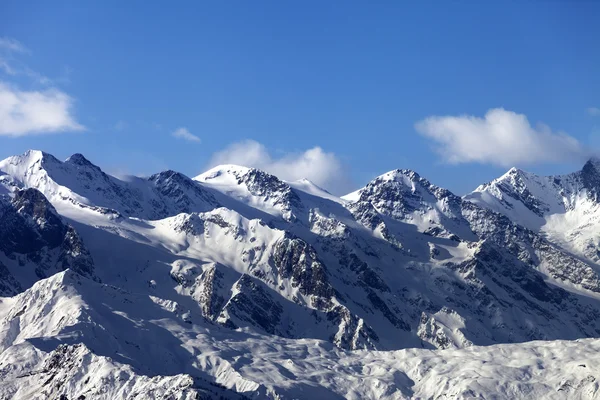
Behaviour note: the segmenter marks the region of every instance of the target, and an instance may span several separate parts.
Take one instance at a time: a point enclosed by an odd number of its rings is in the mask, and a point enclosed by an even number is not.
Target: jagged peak
[[[412,180],[417,180],[421,178],[421,177],[416,171],[408,169],[397,169],[386,172],[374,179],[377,180],[398,180],[396,179],[407,177]]]
[[[356,191],[343,196],[341,198],[346,201],[353,202],[357,201],[366,193],[381,185],[400,187],[404,187],[409,190],[418,190],[417,187],[421,187],[427,191],[438,193],[439,196],[447,197],[448,196],[454,196],[454,194],[448,190],[432,184],[432,183],[415,171],[410,169],[395,169],[380,175],[371,181],[364,187]]]
[[[507,171],[505,175],[510,176],[517,176],[522,177],[530,175],[530,173],[518,168],[514,167],[512,167]]]
[[[384,183],[393,182],[402,186],[408,187],[412,190],[419,186],[431,191],[436,190],[446,190],[433,184],[414,170],[408,169],[395,169],[379,176],[367,184],[367,186],[375,186]]]

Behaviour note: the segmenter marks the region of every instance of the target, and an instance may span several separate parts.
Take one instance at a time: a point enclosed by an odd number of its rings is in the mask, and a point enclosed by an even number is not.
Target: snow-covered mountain
[[[10,157],[0,162],[0,182],[7,188],[34,188],[40,190],[57,208],[68,211],[73,204],[82,209],[92,209],[108,214],[149,219],[163,218],[179,212],[202,211],[211,209],[218,205],[215,199],[182,174],[171,171],[165,171],[154,175],[147,179],[132,177],[126,181],[108,175],[80,154],[74,154],[62,163],[52,155],[39,151],[31,150],[22,155]]]
[[[11,296],[0,299],[0,376],[0,397],[55,396],[105,398],[199,398],[248,396],[254,398],[402,398],[452,395],[462,398],[498,391],[508,398],[598,396],[594,372],[576,367],[557,380],[553,358],[565,363],[597,363],[584,352],[599,345],[593,340],[562,342],[557,341],[600,337],[600,271],[594,257],[599,231],[583,220],[595,215],[600,187],[600,163],[592,160],[579,172],[562,177],[541,178],[515,169],[462,199],[409,170],[392,170],[341,199],[306,180],[287,182],[258,169],[230,165],[218,166],[192,179],[170,170],[144,178],[115,179],[77,153],[63,162],[44,152],[32,151],[0,161],[0,295]],[[514,351],[523,351],[522,364],[477,369],[500,374],[479,385],[476,375],[463,379],[468,368],[485,360],[497,363]],[[524,372],[534,361],[545,370]],[[452,366],[442,376],[440,359]],[[546,345],[527,343],[533,340],[557,340]],[[545,354],[536,354],[536,346],[548,346]]]
[[[600,242],[600,232],[597,228],[600,218],[600,159],[591,159],[577,172],[560,176],[540,176],[513,168],[500,178],[479,187],[464,198],[474,203],[505,215],[515,222],[539,233],[565,249],[595,265],[600,261],[600,254],[598,250]]]

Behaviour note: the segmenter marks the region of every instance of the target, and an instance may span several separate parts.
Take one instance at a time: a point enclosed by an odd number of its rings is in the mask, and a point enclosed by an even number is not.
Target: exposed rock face
[[[7,258],[8,266],[0,262],[0,274],[2,278],[0,285],[0,294],[5,296],[17,294],[27,287],[31,286],[35,282],[25,277],[33,272],[38,279],[47,277],[55,273],[69,268],[85,276],[96,279],[93,260],[81,239],[72,227],[64,223],[62,219],[42,193],[35,189],[15,190],[12,200],[0,199],[0,249]]]
[[[442,349],[470,347],[473,344],[463,336],[461,329],[465,327],[465,320],[453,310],[443,307],[439,312],[432,314],[423,313],[418,327],[417,334],[423,341],[427,342],[437,348]]]
[[[302,240],[297,238],[285,237],[277,243],[273,251],[272,260],[281,278],[290,280],[292,287],[297,288],[302,295],[309,297],[311,305],[318,308],[326,308],[331,306],[330,301],[334,294],[334,290],[328,281],[328,275],[322,262],[318,260],[315,250]]]
[[[217,321],[226,326],[235,329],[239,327],[239,321],[243,321],[258,327],[271,334],[275,334],[286,336],[286,332],[282,332],[280,327],[283,308],[281,304],[269,293],[269,289],[265,287],[263,283],[254,279],[247,275],[243,275],[234,286],[235,293],[225,306]]]
[[[271,200],[274,205],[279,206],[283,209],[288,220],[294,220],[293,212],[295,208],[301,208],[301,202],[297,194],[285,183],[274,176],[259,170],[252,168],[246,174],[238,176],[238,184],[245,184],[249,191],[255,196],[264,197],[266,201]]]
[[[174,214],[183,212],[187,213],[208,211],[219,206],[218,202],[215,198],[213,194],[204,189],[194,181],[182,174],[171,170],[168,170],[151,176],[148,180],[153,186],[157,194],[156,198],[152,202],[155,206],[155,213],[157,218],[165,218]]]
[[[359,201],[368,201],[379,211],[396,219],[407,219],[416,211],[429,210],[436,206],[435,202],[440,202],[438,209],[441,215],[451,219],[459,218],[460,212],[461,199],[445,189],[435,186],[415,172],[410,170],[394,170],[377,178],[361,190]]]

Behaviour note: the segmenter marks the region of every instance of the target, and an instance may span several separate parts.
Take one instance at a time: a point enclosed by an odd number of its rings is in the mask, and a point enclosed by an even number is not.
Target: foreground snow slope
[[[238,398],[238,394],[253,398],[292,399],[297,398],[396,399],[423,398],[592,399],[600,396],[600,339],[570,341],[538,342],[438,351],[411,349],[396,351],[343,351],[322,340],[288,339],[227,329],[205,323],[191,324],[185,322],[177,304],[150,296],[130,294],[67,271],[39,282],[21,295],[0,301],[0,342],[5,348],[0,355],[0,398],[30,399],[52,397],[113,399],[122,398]]]

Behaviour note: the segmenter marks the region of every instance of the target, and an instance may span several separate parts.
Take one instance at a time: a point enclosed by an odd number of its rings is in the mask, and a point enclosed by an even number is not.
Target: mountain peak
[[[592,157],[586,162],[581,171],[581,176],[584,186],[593,193],[600,193],[600,159],[596,157]]]
[[[201,181],[206,181],[220,177],[227,174],[232,175],[243,175],[247,173],[253,169],[248,167],[232,164],[222,164],[214,167],[205,172],[200,174],[193,178],[194,180]]]
[[[381,175],[375,179],[379,179],[387,181],[392,180],[396,180],[399,178],[407,177],[412,180],[421,178],[419,174],[413,170],[407,169],[395,169]]]
[[[525,171],[515,167],[512,167],[506,172],[504,176],[524,176],[530,174],[526,172]]]
[[[92,163],[80,153],[76,153],[72,155],[65,161],[65,162],[83,166],[96,166]]]
[[[32,165],[39,162],[55,162],[60,163],[60,161],[50,154],[40,150],[29,149],[21,155],[12,156],[2,161],[2,164],[7,163],[14,165]]]
[[[45,155],[48,154],[40,150],[32,149],[30,149],[24,152],[22,156],[24,157],[33,158],[37,158],[35,159],[41,158]]]
[[[475,191],[478,192],[484,190],[489,187],[496,185],[502,185],[508,182],[514,183],[516,182],[520,182],[533,175],[532,174],[515,167],[509,168],[509,170],[499,177],[492,180],[477,187]]]
[[[599,172],[600,172],[600,157],[596,156],[592,156],[584,165],[583,169],[585,170],[586,169],[592,168]]]
[[[183,174],[178,172],[170,169],[168,169],[152,175],[148,178],[148,180],[153,181],[160,179],[165,179],[174,178],[172,177],[180,178],[184,177],[186,178],[188,177]]]

